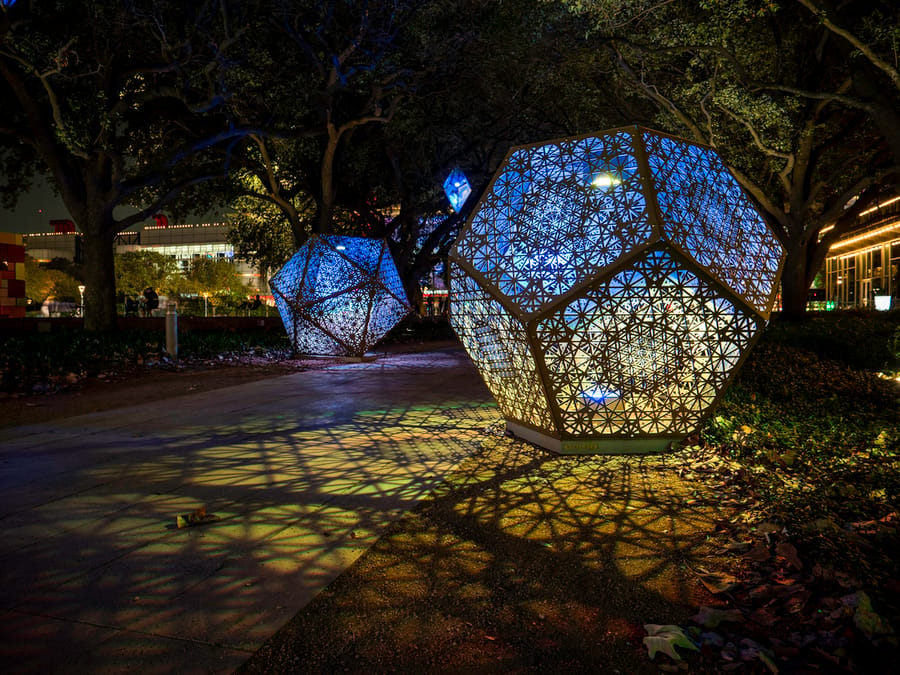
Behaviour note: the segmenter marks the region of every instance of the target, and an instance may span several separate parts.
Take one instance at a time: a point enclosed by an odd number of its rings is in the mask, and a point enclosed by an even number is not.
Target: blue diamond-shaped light
[[[288,334],[296,350],[301,353],[320,355],[362,356],[411,310],[396,267],[385,240],[332,235],[313,235],[270,281],[275,301]]]
[[[471,187],[465,174],[459,169],[455,168],[450,173],[443,184],[444,191],[453,209],[458,213],[463,205],[471,194]]]
[[[636,126],[512,149],[461,232],[451,253],[451,322],[515,434],[559,452],[630,452],[662,449],[696,429],[726,387],[772,311],[784,257],[783,248],[714,150]]]

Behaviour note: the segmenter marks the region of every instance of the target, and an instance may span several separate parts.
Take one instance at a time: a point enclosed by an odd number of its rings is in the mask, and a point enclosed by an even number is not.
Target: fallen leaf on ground
[[[194,511],[186,514],[176,516],[176,525],[179,530],[187,527],[198,525],[205,524],[219,520],[219,517],[212,514],[207,514],[205,504]]]
[[[802,569],[803,565],[802,561],[799,558],[796,548],[791,544],[785,542],[781,542],[776,545],[776,554],[782,557],[791,565],[798,570]]]
[[[683,659],[674,648],[679,647],[699,651],[696,645],[687,637],[679,626],[673,625],[644,624],[644,628],[648,634],[643,641],[648,650],[649,657],[651,661],[660,650],[677,662]]]
[[[739,582],[733,577],[726,574],[719,574],[704,572],[698,573],[698,578],[701,582],[711,593],[716,594],[725,593],[737,587]]]
[[[701,606],[697,614],[691,618],[691,620],[707,628],[715,628],[721,623],[729,622],[734,623],[743,623],[744,617],[740,610],[734,609],[722,609],[705,606]]]

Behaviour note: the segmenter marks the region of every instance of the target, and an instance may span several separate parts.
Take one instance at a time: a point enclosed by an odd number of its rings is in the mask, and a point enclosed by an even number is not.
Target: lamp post
[[[209,296],[209,292],[205,292],[201,295],[203,295],[204,301],[204,317],[208,317],[208,310],[207,301]]]
[[[78,289],[80,294],[80,301],[79,312],[82,317],[84,316],[84,292],[87,286],[83,285],[78,285]]]

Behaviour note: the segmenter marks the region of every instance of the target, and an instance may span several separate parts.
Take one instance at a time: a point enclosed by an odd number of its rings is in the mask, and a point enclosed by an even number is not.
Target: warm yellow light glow
[[[860,213],[860,217],[867,215],[898,201],[900,197],[895,197],[883,203],[874,206]]]
[[[872,207],[860,213],[859,218],[875,212],[883,208],[900,200],[900,197],[895,197],[881,204]],[[819,231],[819,240],[825,234],[834,228],[834,224],[823,228]]]
[[[832,245],[829,250],[832,251],[836,249],[843,248],[880,236],[890,232],[896,231],[900,237],[900,222],[896,222],[892,224],[848,239],[841,240]]]

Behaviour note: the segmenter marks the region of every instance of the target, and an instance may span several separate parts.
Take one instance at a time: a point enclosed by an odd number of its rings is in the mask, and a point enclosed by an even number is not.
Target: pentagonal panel
[[[511,153],[457,243],[457,258],[468,260],[498,292],[513,301],[523,313],[534,312],[616,260],[633,247],[648,240],[652,232],[641,187],[631,134],[621,133],[605,137],[589,137],[517,149]]]
[[[661,214],[663,227],[669,239],[766,316],[770,313],[776,290],[775,286],[784,253],[779,243],[714,150],[644,132],[651,172]]]
[[[679,265],[665,251],[654,251],[537,324],[537,335],[547,369],[550,393],[561,409],[562,432],[582,436],[603,435],[629,437],[652,435],[686,435],[697,425],[737,365],[742,352],[759,329],[753,317],[718,295],[712,286]]]
[[[454,265],[451,269],[451,284],[454,300],[450,316],[451,324],[506,418],[541,428],[551,426],[551,417],[544,388],[536,369],[534,356],[522,324],[512,316],[493,298]]]
[[[286,329],[297,351],[310,354],[337,355],[362,355],[410,310],[399,275],[384,241],[329,235],[312,237],[281,269],[270,282],[275,300]]]

